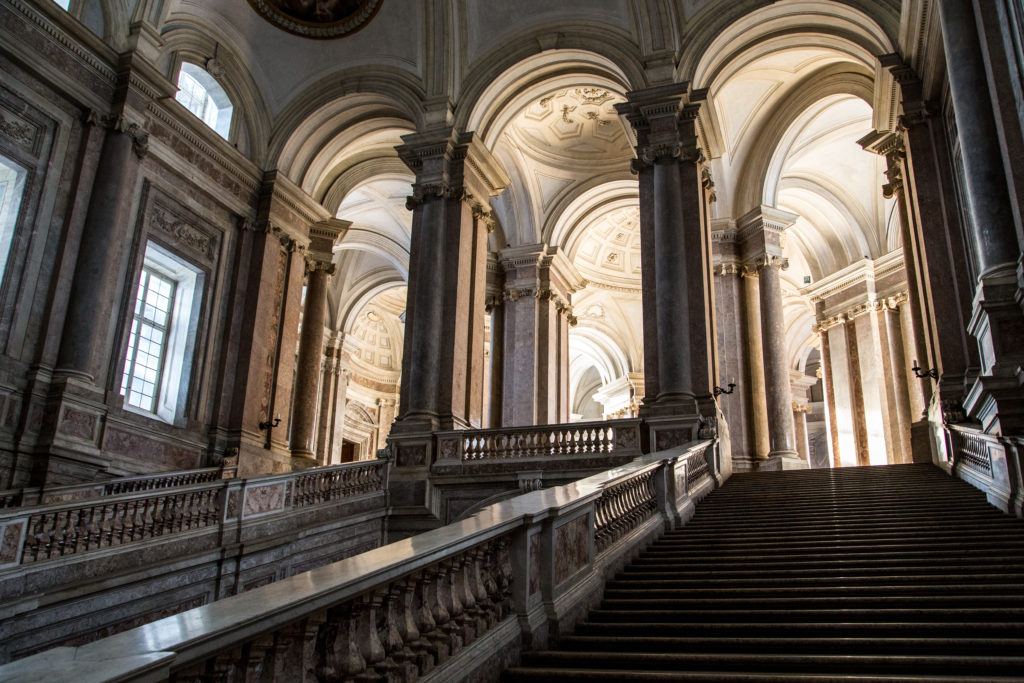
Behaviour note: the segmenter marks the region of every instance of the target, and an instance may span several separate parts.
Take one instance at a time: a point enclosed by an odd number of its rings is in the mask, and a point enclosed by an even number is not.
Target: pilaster
[[[502,413],[502,426],[520,426],[567,422],[569,417],[568,386],[568,328],[576,322],[571,309],[571,297],[583,280],[559,249],[539,244],[509,248],[500,253],[499,260],[504,270],[504,355]]]

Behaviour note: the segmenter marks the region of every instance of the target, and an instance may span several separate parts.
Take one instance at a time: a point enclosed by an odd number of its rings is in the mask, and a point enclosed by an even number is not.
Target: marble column
[[[787,360],[785,355],[786,347],[780,276],[780,270],[788,264],[781,257],[767,256],[758,266],[762,324],[762,344],[764,352],[766,401],[768,417],[770,447],[769,457],[791,458],[796,455],[795,432],[791,408],[792,403]]]
[[[396,410],[396,402],[394,399],[382,398],[377,398],[378,414],[378,424],[377,449],[384,448],[395,418]]]
[[[515,426],[563,423],[569,419],[568,391],[568,329],[573,320],[570,298],[581,282],[580,276],[559,250],[539,244],[508,248],[501,252],[499,258],[505,272],[503,359],[502,426]]]
[[[923,359],[931,368],[936,355],[929,345],[926,330],[927,323],[924,316],[925,307],[922,290],[921,266],[923,262],[922,246],[914,229],[904,182],[903,163],[906,156],[902,135],[889,133],[870,136],[870,143],[866,137],[861,143],[868,150],[884,156],[886,160],[886,177],[888,182],[882,188],[883,198],[895,200],[900,226],[904,269],[906,273],[908,293],[905,305],[908,313],[902,333],[906,337],[910,359]],[[926,421],[928,404],[932,391],[931,379],[912,377],[907,386],[915,412],[915,422]]]
[[[1024,401],[1019,388],[1024,379],[1020,366],[1024,360],[1024,314],[1017,302],[1017,261],[1021,252],[999,141],[972,0],[946,0],[938,6],[950,90],[963,166],[966,202],[970,219],[969,233],[973,241],[978,278],[969,330],[977,340],[982,371],[964,402],[970,415],[981,422],[986,431],[999,434],[1024,433]]]
[[[319,466],[331,465],[333,426],[335,416],[335,404],[340,374],[339,356],[340,352],[340,333],[331,333],[325,343],[322,357],[319,399],[318,417],[316,425],[316,459]]]
[[[729,382],[736,384],[732,393],[719,396],[719,403],[728,423],[734,471],[753,469],[756,456],[754,433],[752,426],[750,383],[747,378],[750,359],[744,341],[749,335],[749,322],[746,315],[746,292],[735,221],[720,218],[712,223],[712,254],[714,262],[716,331],[720,367],[718,385],[726,389]]]
[[[895,157],[900,163],[901,183],[911,231],[912,245],[917,251],[921,310],[920,325],[926,337],[924,350],[919,346],[905,356],[910,360],[918,359],[924,367],[937,369],[941,375],[936,385],[937,399],[947,413],[962,413],[963,386],[969,370],[980,365],[977,343],[968,331],[973,309],[974,284],[967,263],[970,257],[960,224],[961,218],[951,166],[944,122],[936,107],[923,99],[921,81],[897,54],[880,57],[883,65],[889,69],[901,90],[903,115],[899,118],[903,145],[895,148]],[[918,446],[915,432],[915,455],[923,457]],[[899,138],[889,142],[883,139],[881,145],[898,144]],[[913,382],[932,383],[930,379],[918,380]]]
[[[326,314],[328,280],[335,270],[334,263],[313,256],[307,263],[306,291],[297,358],[290,441],[292,457],[296,460],[295,466],[310,466],[314,464],[314,440],[323,339],[323,332]],[[330,259],[329,251],[325,256]]]
[[[485,302],[485,311],[490,317],[489,375],[487,400],[488,404],[486,428],[497,428],[502,426],[502,411],[504,364],[504,321],[505,315],[504,306],[504,270],[499,261],[498,254],[490,251],[487,263],[487,294]]]
[[[820,342],[821,365],[824,399],[826,410],[827,430],[828,440],[831,450],[833,467],[842,467],[841,462],[836,400],[830,343],[828,332],[828,328],[819,322],[816,328],[819,334]]]
[[[746,356],[748,360],[746,378],[749,387],[744,397],[750,404],[753,439],[753,453],[756,460],[767,460],[771,449],[769,441],[768,418],[764,398],[765,392],[764,357],[762,347],[762,339],[759,282],[756,268],[746,265],[743,270],[744,302],[744,312],[747,322],[747,333],[745,337]]]
[[[687,83],[679,83],[628,93],[629,102],[616,105],[617,111],[628,119],[636,134],[637,146],[633,169],[639,176],[645,353],[645,388],[647,393],[640,413],[647,417],[697,415],[702,404],[711,403],[714,358],[709,350],[714,341],[713,300],[709,234],[705,224],[705,193],[698,164],[701,160],[694,124],[704,92],[690,92]]]
[[[140,186],[140,164],[148,149],[148,134],[141,127],[124,114],[95,122],[107,127],[92,189],[76,263],[57,363],[57,373],[73,376],[92,383],[101,391],[108,384],[116,324],[115,308],[121,300],[134,221],[131,215]]]
[[[785,230],[795,222],[796,216],[769,206],[761,206],[747,213],[737,221],[744,260],[758,272],[762,356],[764,367],[764,393],[767,417],[770,459],[779,459],[783,468],[804,468],[808,464],[797,457],[795,430],[792,409],[792,396],[786,352],[785,322],[783,312],[780,270],[788,266],[788,262],[783,255],[785,243]]]
[[[485,301],[487,235],[494,225],[486,204],[510,182],[492,155],[474,134],[447,130],[403,136],[404,144],[395,149],[417,177],[408,205],[413,212],[408,301],[400,404],[401,412],[393,432],[422,433],[429,430],[480,427],[483,402],[483,321]]]
[[[238,293],[231,303],[227,333],[225,365],[230,369],[225,373],[217,427],[228,432],[227,445],[239,448],[239,477],[269,473],[286,472],[303,462],[293,462],[288,436],[291,430],[296,354],[298,348],[302,287],[305,276],[307,251],[315,225],[327,225],[337,232],[346,228],[347,222],[333,220],[324,208],[286,178],[272,171],[264,174],[256,221],[242,221],[233,273],[236,280],[232,285]]]
[[[800,405],[795,402],[792,405],[793,416],[795,428],[795,442],[797,454],[801,460],[806,461],[810,468],[810,450],[808,438],[806,415],[810,412],[810,407],[805,405]]]

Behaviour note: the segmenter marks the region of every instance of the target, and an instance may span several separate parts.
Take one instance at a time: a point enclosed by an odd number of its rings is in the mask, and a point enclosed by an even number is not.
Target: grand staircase
[[[683,529],[665,534],[607,585],[602,603],[555,650],[526,653],[521,665],[503,672],[503,683],[534,681],[647,681],[1024,680],[1024,523],[991,507],[980,492],[930,465],[895,466],[737,474],[698,505],[696,515]]]

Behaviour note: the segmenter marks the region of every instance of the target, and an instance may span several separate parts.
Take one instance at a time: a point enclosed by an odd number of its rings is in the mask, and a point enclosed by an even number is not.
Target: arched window
[[[195,64],[183,62],[179,71],[177,100],[226,140],[229,135],[233,107],[225,91],[209,73]]]
[[[66,11],[70,9],[70,4],[71,0],[53,0],[56,4]]]

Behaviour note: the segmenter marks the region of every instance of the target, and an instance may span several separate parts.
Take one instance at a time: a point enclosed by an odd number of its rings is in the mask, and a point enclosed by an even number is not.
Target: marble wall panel
[[[279,483],[250,487],[245,490],[242,515],[243,519],[252,516],[284,510],[286,482]]]
[[[583,515],[555,529],[555,546],[557,550],[554,560],[555,574],[555,585],[563,582],[588,564],[591,532],[589,515]]]

